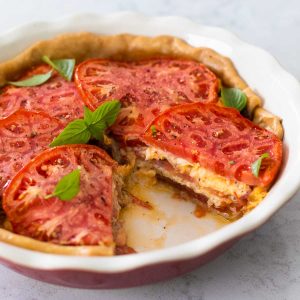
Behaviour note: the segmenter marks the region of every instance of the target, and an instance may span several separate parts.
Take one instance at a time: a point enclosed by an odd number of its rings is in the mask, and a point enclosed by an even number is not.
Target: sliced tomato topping
[[[51,117],[44,113],[36,113],[19,110],[7,118],[0,121],[0,196],[1,196],[4,188],[11,179],[24,165],[38,153],[47,148],[55,136],[57,136],[63,128],[62,123],[56,119]]]
[[[99,59],[86,60],[78,66],[75,73],[75,82],[87,106],[93,110],[107,100],[116,99],[122,101],[122,110],[115,124],[112,128],[113,133],[128,140],[132,140],[137,139],[154,117],[169,107],[183,103],[199,101],[207,103],[218,101],[218,80],[214,74],[206,67],[198,62],[179,59],[156,59],[134,62],[122,62]]]
[[[142,139],[145,143],[176,155],[193,163],[197,163],[223,176],[226,176],[238,180],[250,185],[255,185],[267,186],[273,181],[279,169],[282,158],[282,142],[272,133],[257,126],[247,119],[242,116],[237,110],[218,106],[214,104],[193,103],[179,106],[170,109],[157,117],[151,124],[146,131]],[[268,153],[270,157],[263,159],[258,178],[255,177],[251,169],[252,164],[264,153]]]
[[[109,245],[113,243],[112,227],[113,205],[112,196],[114,187],[113,178],[113,173],[117,165],[105,152],[97,147],[89,145],[70,145],[49,149],[43,152],[30,162],[16,175],[3,195],[3,207],[12,225],[14,232],[43,241],[64,245],[97,245],[102,244]],[[61,178],[80,167],[80,191],[71,201],[63,201],[56,197],[45,199],[46,195],[53,193],[56,185]]]
[[[74,82],[69,82],[60,76],[57,72],[53,72],[52,77],[45,83],[39,86],[31,87],[21,87],[9,86],[5,87],[0,95],[0,118],[4,118],[21,108],[29,111],[40,112],[46,112],[51,116],[57,118],[64,123],[68,123],[74,119],[83,117],[83,103],[79,94],[75,86]],[[29,71],[19,79],[22,80],[28,78],[34,75],[42,74],[46,73],[50,70],[48,66],[42,65]]]

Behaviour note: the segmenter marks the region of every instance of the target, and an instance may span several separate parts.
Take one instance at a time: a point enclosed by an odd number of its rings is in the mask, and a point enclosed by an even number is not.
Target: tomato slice
[[[213,102],[217,102],[219,85],[217,77],[204,65],[195,61],[184,60],[180,59],[155,59],[133,62],[122,62],[100,59],[92,59],[82,62],[77,68],[75,72],[75,82],[87,106],[93,110],[107,100],[118,99],[122,102],[122,110],[115,124],[112,128],[113,133],[122,139],[129,140],[137,139],[154,117],[169,107],[183,103],[199,101],[207,103]]]
[[[31,87],[21,87],[9,86],[5,87],[0,95],[0,118],[4,118],[21,108],[29,111],[40,112],[47,112],[50,116],[55,117],[65,124],[77,118],[81,118],[83,115],[83,103],[75,85],[74,82],[69,82],[60,76],[57,72],[53,72],[52,77],[45,83],[39,86]],[[50,70],[48,66],[42,65],[32,69],[22,76],[20,80],[28,78],[34,75],[47,73]]]
[[[37,113],[19,110],[7,118],[0,121],[0,198],[4,188],[15,174],[31,159],[38,153],[47,148],[55,136],[57,136],[63,128],[63,124],[59,121],[51,117],[44,113]]]
[[[214,104],[193,103],[179,106],[170,109],[157,117],[148,128],[142,138],[145,143],[176,155],[193,163],[197,163],[221,175],[236,179],[249,185],[258,186],[267,186],[273,181],[279,169],[282,158],[282,142],[272,133],[257,126],[247,119],[242,116],[237,110],[218,106]],[[269,158],[263,159],[258,178],[254,176],[251,169],[252,164],[264,153],[269,153]]]
[[[117,165],[105,152],[96,146],[86,145],[69,145],[49,149],[41,153],[27,164],[13,179],[3,196],[3,207],[12,225],[14,232],[23,235],[36,239],[62,245],[113,245],[112,223],[113,211],[113,191],[116,187],[114,184],[113,175]],[[63,201],[56,197],[45,199],[46,195],[51,194],[60,179],[80,166],[80,191],[71,201]]]

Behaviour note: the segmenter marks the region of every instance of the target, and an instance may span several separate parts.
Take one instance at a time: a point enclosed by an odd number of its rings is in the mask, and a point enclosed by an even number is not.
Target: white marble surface
[[[242,240],[225,254],[209,264],[189,274],[169,281],[143,287],[118,290],[82,290],[59,287],[39,282],[22,276],[0,266],[0,299],[16,300],[43,299],[73,299],[124,299],[231,299],[300,299],[300,191],[290,202],[265,225],[255,232]],[[82,12],[97,12],[102,13],[123,10],[132,10],[151,15],[179,15],[188,17],[197,22],[209,25],[221,26],[232,31],[240,36],[244,40],[264,48],[273,54],[289,72],[300,78],[300,45],[299,41],[300,27],[300,2],[296,0],[233,0],[204,0],[200,1],[194,0],[150,0],[111,1],[103,0],[98,1],[86,0],[53,0],[49,1],[33,0],[22,1],[12,0],[0,0],[0,31],[4,31],[14,26],[34,20],[51,20],[67,14]]]

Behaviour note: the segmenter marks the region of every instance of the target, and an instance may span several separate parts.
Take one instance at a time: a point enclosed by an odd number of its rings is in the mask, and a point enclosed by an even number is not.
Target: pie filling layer
[[[136,165],[139,169],[144,168],[150,170],[154,170],[159,177],[177,185],[184,190],[188,190],[194,196],[192,201],[196,202],[200,200],[206,207],[216,213],[220,214],[228,219],[235,219],[247,211],[250,198],[253,202],[257,199],[261,199],[266,195],[264,187],[258,190],[242,182],[219,175],[214,172],[203,167],[198,163],[193,164],[181,158],[176,157],[170,153],[161,150],[154,147],[137,147],[133,149],[137,156],[137,163]]]

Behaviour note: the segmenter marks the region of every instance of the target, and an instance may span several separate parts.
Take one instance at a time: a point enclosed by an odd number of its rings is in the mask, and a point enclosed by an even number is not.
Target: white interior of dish
[[[230,223],[223,217],[205,211],[190,201],[184,200],[177,189],[163,182],[157,182],[154,184],[145,184],[141,179],[138,185],[134,185],[129,191],[141,200],[151,205],[151,208],[132,203],[122,210],[121,218],[127,235],[127,244],[138,252],[143,252],[153,250],[166,248],[181,244],[198,238],[215,231]],[[197,216],[197,211],[202,214],[201,217]]]
[[[277,211],[298,189],[300,181],[300,137],[298,133],[300,126],[300,87],[298,81],[285,71],[281,67],[271,55],[256,47],[246,44],[224,29],[201,26],[179,17],[166,17],[152,18],[132,13],[119,13],[105,16],[89,15],[80,15],[71,17],[52,23],[34,23],[12,30],[0,36],[0,61],[9,59],[36,41],[54,36],[66,32],[88,31],[104,34],[128,33],[148,35],[152,36],[164,34],[172,35],[182,38],[194,46],[209,47],[231,58],[240,74],[247,82],[265,101],[264,107],[283,119],[285,134],[284,140],[285,148],[284,163],[278,179],[263,202],[250,213],[239,220],[209,234],[167,249],[164,249],[132,255],[115,257],[70,257],[39,253],[14,247],[1,243],[0,256],[15,263],[41,269],[77,269],[112,272],[116,272],[128,270],[145,265],[167,261],[191,258],[206,253],[225,242],[242,235],[254,229],[263,223]]]

